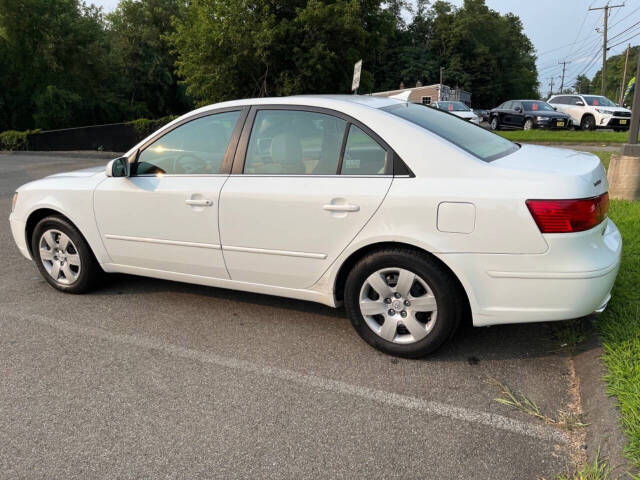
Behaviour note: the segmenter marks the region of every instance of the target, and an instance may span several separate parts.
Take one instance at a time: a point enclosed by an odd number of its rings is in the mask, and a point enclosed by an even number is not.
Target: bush
[[[126,123],[133,127],[139,139],[143,139],[160,128],[176,118],[176,116],[166,116],[160,118],[151,120],[144,118],[134,120]]]
[[[35,133],[39,133],[39,130],[34,130],[20,131],[11,130],[0,133],[0,150],[10,150],[14,151],[19,150],[28,150],[28,136]]]

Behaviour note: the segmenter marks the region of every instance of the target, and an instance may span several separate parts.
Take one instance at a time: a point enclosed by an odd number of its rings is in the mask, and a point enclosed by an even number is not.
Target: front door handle
[[[194,206],[211,206],[213,205],[213,201],[208,199],[186,199],[185,202],[187,205]]]
[[[360,208],[358,205],[348,204],[328,204],[323,206],[323,209],[328,211],[335,212],[356,212],[360,210]]]

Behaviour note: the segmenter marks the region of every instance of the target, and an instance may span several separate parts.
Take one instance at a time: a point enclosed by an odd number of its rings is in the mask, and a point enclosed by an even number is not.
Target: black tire
[[[531,118],[527,118],[524,123],[523,128],[523,130],[532,130],[534,127],[534,123],[532,119]]]
[[[452,274],[435,259],[407,248],[388,248],[375,251],[362,258],[349,273],[345,285],[344,300],[346,311],[356,331],[366,342],[375,348],[391,355],[412,358],[422,357],[437,350],[442,344],[453,336],[461,320],[467,312],[467,301],[461,288]],[[415,274],[427,283],[437,303],[437,313],[432,328],[425,337],[412,343],[398,343],[384,339],[369,326],[360,309],[360,294],[369,276],[381,269],[393,269],[395,268],[407,270]],[[402,319],[394,331],[399,339]]]
[[[39,221],[33,231],[31,241],[32,255],[37,268],[45,280],[54,288],[66,293],[78,294],[87,292],[95,287],[102,276],[103,272],[86,241],[77,229],[67,220],[59,216],[48,216]],[[69,248],[70,253],[75,252],[79,258],[80,262],[76,278],[68,283],[55,280],[46,269],[42,260],[39,244],[44,233],[51,230],[63,233],[71,240],[72,244]]]
[[[581,129],[591,131],[595,130],[596,126],[595,119],[592,115],[584,115],[582,119],[581,120]]]
[[[490,126],[491,130],[500,130],[500,126],[499,119],[497,116],[494,116],[494,117],[490,119]]]

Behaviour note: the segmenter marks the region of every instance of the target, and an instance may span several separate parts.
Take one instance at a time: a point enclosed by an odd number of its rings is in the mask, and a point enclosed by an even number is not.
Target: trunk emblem
[[[595,181],[593,185],[595,186],[593,187],[596,187],[603,182],[602,181],[600,178],[598,181],[597,179],[596,183]]]

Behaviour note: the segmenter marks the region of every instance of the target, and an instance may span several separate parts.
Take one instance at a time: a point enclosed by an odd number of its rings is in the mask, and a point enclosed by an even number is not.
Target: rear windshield
[[[486,162],[490,162],[514,152],[519,149],[518,145],[507,140],[482,128],[453,115],[423,105],[408,103],[400,103],[392,105],[381,109],[417,125],[437,135]]]

